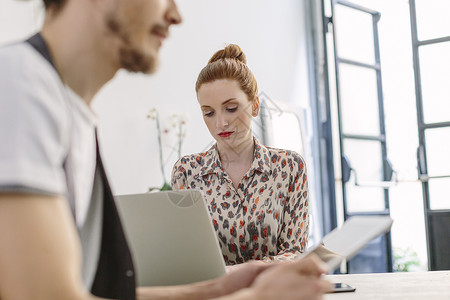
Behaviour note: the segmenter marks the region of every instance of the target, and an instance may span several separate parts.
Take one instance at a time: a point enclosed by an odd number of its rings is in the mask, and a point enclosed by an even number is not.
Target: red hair
[[[246,56],[240,47],[234,44],[230,44],[223,49],[216,52],[210,59],[207,65],[199,73],[196,84],[196,92],[198,93],[200,85],[222,79],[229,79],[237,81],[241,89],[247,96],[250,102],[258,96],[258,89],[255,77],[246,64]]]

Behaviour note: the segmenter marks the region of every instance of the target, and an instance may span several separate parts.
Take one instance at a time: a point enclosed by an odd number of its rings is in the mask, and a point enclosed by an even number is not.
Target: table
[[[359,299],[363,300],[367,299],[378,300],[393,299],[422,300],[450,300],[450,271],[431,271],[429,272],[409,272],[387,273],[355,274],[327,275],[326,278],[332,282],[344,282],[356,288],[356,292],[351,292],[327,294],[324,297],[325,300],[354,299]]]

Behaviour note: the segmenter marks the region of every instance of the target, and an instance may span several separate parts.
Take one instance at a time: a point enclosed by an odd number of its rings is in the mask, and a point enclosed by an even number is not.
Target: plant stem
[[[182,137],[182,123],[180,120],[179,124],[179,128],[178,145],[178,159],[182,158],[181,157],[181,153]]]
[[[161,132],[159,118],[159,114],[157,111],[156,116],[156,123],[158,135],[159,152],[160,158],[160,165],[161,171],[163,178],[164,183],[166,183],[166,178],[164,169],[163,158],[162,144],[161,137]]]

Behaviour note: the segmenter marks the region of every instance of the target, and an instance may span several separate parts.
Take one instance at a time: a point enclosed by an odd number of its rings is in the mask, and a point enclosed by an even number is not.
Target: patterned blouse
[[[172,175],[172,189],[202,189],[226,264],[231,265],[251,260],[278,260],[291,259],[306,250],[309,230],[309,210],[306,168],[303,158],[296,152],[265,147],[255,139],[254,157],[251,167],[241,180],[237,188],[235,188],[229,175],[223,170],[217,149],[217,144],[211,147],[207,152],[188,155],[183,157],[175,163]]]

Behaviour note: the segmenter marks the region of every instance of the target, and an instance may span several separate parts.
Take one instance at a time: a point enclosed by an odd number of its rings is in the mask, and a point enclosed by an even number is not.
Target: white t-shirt
[[[14,192],[37,193],[52,195],[62,195],[68,200],[74,213],[83,248],[83,279],[88,289],[91,286],[97,265],[101,239],[102,207],[101,195],[96,194],[96,201],[91,201],[94,183],[96,156],[95,135],[96,117],[84,101],[76,94],[63,84],[58,74],[49,62],[27,42],[0,47],[0,192]]]

